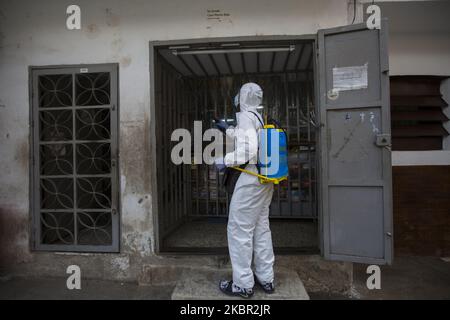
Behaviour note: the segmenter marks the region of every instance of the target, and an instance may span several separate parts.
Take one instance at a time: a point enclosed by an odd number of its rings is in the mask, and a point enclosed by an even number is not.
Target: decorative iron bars
[[[81,73],[85,68],[37,69],[33,70],[33,107],[32,111],[33,137],[33,202],[35,237],[35,248],[71,251],[118,251],[117,176],[117,75],[116,66],[108,65],[88,67],[94,72]]]

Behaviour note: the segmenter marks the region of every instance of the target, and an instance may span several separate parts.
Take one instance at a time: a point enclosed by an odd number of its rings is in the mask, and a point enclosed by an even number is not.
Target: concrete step
[[[185,270],[180,277],[172,294],[172,300],[214,300],[243,299],[241,298],[228,296],[222,293],[218,286],[220,279],[231,279],[231,272],[223,269],[211,270],[202,269],[196,270]],[[309,296],[306,291],[302,282],[296,272],[288,270],[279,270],[275,272],[275,284],[276,288],[275,293],[269,295],[264,293],[262,289],[257,286],[255,288],[255,293],[252,299],[263,300],[309,300]]]

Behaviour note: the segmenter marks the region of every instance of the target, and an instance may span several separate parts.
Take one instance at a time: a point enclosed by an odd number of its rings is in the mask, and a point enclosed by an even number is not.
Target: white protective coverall
[[[255,274],[260,282],[272,282],[274,278],[273,268],[274,260],[271,232],[269,225],[269,207],[273,193],[273,183],[261,184],[258,177],[242,172],[237,182],[231,199],[227,231],[229,252],[233,271],[233,283],[241,288],[254,288],[254,279],[251,267],[253,257]],[[234,151],[225,155],[223,163],[227,166],[236,166],[244,164],[250,159],[250,163],[245,168],[256,173],[257,169],[255,165],[258,152],[257,132],[261,127],[262,117],[257,113],[257,108],[262,102],[262,90],[256,83],[246,83],[240,88],[239,96],[240,112],[236,113],[237,124],[236,128],[227,130],[227,135],[234,137],[235,141]],[[250,139],[242,134],[243,131],[253,133],[256,139]]]

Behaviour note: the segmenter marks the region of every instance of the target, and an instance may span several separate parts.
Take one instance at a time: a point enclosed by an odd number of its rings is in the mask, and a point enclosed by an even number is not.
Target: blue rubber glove
[[[229,127],[228,123],[226,121],[219,119],[215,118],[217,119],[214,119],[215,123],[214,123],[217,128],[224,133],[226,132],[226,131]]]
[[[218,170],[220,172],[224,171],[226,169],[226,165],[224,163],[224,159],[222,158],[216,158],[214,161],[214,163],[217,171]]]

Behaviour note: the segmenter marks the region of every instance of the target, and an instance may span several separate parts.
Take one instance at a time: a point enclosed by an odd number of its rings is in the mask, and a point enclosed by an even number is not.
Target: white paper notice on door
[[[368,64],[367,64],[360,66],[338,67],[334,67],[332,70],[333,74],[333,91],[335,92],[353,90],[364,89],[368,87]]]

